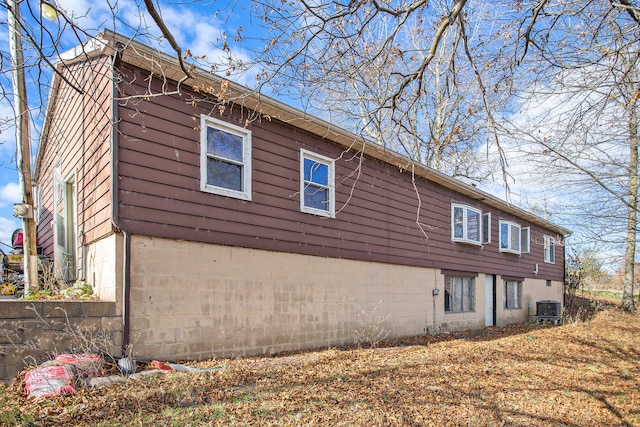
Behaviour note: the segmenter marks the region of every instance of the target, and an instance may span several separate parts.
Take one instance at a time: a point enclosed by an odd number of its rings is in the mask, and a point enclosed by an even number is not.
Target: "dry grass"
[[[332,349],[296,354],[227,360],[218,359],[194,364],[203,367],[225,364],[226,370],[199,374],[173,372],[94,390],[82,390],[74,396],[32,401],[25,401],[19,385],[0,391],[0,423],[19,425],[92,426],[184,426],[217,425],[304,426],[308,425],[357,426],[621,426],[640,425],[640,316],[610,309],[595,314],[592,320],[559,326],[519,325],[437,337],[418,337],[374,349]]]

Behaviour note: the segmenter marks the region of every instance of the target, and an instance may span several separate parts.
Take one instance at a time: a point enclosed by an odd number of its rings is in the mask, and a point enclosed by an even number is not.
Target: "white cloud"
[[[59,9],[64,13],[65,17],[69,19],[84,29],[93,30],[97,30],[104,26],[109,24],[114,21],[114,14],[112,10],[109,6],[109,2],[105,2],[85,0],[58,0]],[[128,6],[129,1],[121,1],[116,2],[118,9]]]
[[[6,251],[11,249],[3,245],[11,245],[11,236],[14,230],[21,227],[21,221],[17,219],[12,217],[8,218],[0,216],[0,243],[3,243],[2,248],[3,251],[8,252]]]
[[[18,183],[11,182],[0,188],[0,206],[13,205],[14,203],[18,203],[22,199],[20,187]]]
[[[212,65],[218,65],[218,69],[223,73],[228,63],[228,53],[221,49],[225,35],[232,38],[237,28],[226,24],[223,20],[217,18],[216,8],[209,6],[201,6],[197,8],[190,8],[182,7],[174,8],[163,5],[161,11],[163,19],[183,51],[189,50],[192,54],[201,58],[196,61],[197,65],[209,71]],[[240,61],[244,64],[250,63],[250,55],[240,46],[234,45],[231,53],[235,62]],[[252,83],[245,74],[233,79],[242,84]],[[174,52],[165,42],[162,49],[171,54]],[[237,13],[241,13],[241,9],[237,9]]]
[[[197,3],[175,6],[164,3],[157,9],[166,25],[184,52],[188,49],[195,55],[206,58],[197,61],[197,65],[209,70],[212,64],[218,64],[222,70],[227,62],[227,53],[220,49],[222,37],[225,33],[233,35],[238,30],[233,24],[217,17],[218,7]],[[131,0],[121,0],[115,3],[117,6],[115,10],[110,9],[107,2],[93,2],[86,0],[58,0],[63,12],[82,28],[88,29],[92,35],[105,27],[127,36],[138,35],[137,40],[146,44],[155,44],[162,38],[161,33],[144,7]],[[232,52],[234,59],[246,64],[250,63],[251,55],[240,46],[235,45]],[[168,43],[163,41],[158,48],[171,55],[175,53]],[[245,74],[235,79],[242,84],[253,83]],[[245,15],[247,11],[238,6],[234,10],[229,12]],[[66,40],[76,45],[79,40]]]
[[[15,117],[13,109],[5,97],[0,102],[0,158],[9,160],[8,159],[14,158],[16,149],[15,140],[15,129],[14,125],[15,121]],[[10,87],[10,85],[6,86],[3,84],[4,87]],[[0,161],[0,163],[4,163],[4,161]]]

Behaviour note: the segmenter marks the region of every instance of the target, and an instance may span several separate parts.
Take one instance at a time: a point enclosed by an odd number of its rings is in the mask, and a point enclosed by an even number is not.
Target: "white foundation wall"
[[[530,316],[536,316],[536,302],[546,300],[552,300],[560,302],[563,306],[563,299],[564,291],[562,282],[528,279],[524,288],[523,293],[525,293],[525,303],[530,303]]]
[[[354,333],[359,332],[366,337],[385,331],[392,337],[423,334],[433,323],[433,301],[432,290],[436,284],[441,288],[443,279],[438,270],[255,250],[139,236],[131,236],[131,339],[135,353],[145,357],[186,358],[230,357],[350,344],[354,342]],[[441,297],[438,301],[438,316],[444,316]]]
[[[503,326],[510,323],[525,322],[532,319],[536,314],[536,302],[544,300],[554,300],[563,303],[563,282],[549,281],[529,278],[524,280],[521,297],[522,299],[522,308],[510,310],[505,309],[505,289],[504,280],[498,275],[497,288],[497,322],[498,326]]]
[[[135,354],[146,358],[199,359],[214,357],[233,357],[353,344],[356,338],[396,337],[483,328],[487,319],[485,286],[487,275],[479,274],[475,280],[475,311],[462,313],[445,313],[443,300],[444,278],[440,270],[360,261],[326,258],[133,235],[131,239],[130,301],[130,340]],[[555,282],[548,286],[544,280],[525,279],[522,293],[523,309],[504,310],[504,280],[497,275],[496,290],[496,317],[498,326],[529,320],[528,303],[535,309],[535,301],[553,299],[562,301],[562,283]],[[434,299],[433,288],[438,288],[440,292]]]
[[[123,238],[121,234],[112,234],[106,237],[87,245],[86,254],[86,276],[85,281],[93,286],[94,292],[102,301],[120,301],[122,293]]]

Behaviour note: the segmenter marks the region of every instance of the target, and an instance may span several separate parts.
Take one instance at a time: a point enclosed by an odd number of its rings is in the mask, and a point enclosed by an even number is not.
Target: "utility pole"
[[[33,189],[31,171],[31,157],[29,133],[29,123],[26,86],[25,81],[22,36],[21,36],[19,3],[15,0],[7,0],[10,38],[11,64],[13,71],[13,84],[16,127],[17,163],[20,186],[23,198],[22,202],[27,208],[27,213],[22,215],[24,242],[23,250],[24,254],[24,290],[25,294],[38,287],[38,272],[35,222],[33,212]]]

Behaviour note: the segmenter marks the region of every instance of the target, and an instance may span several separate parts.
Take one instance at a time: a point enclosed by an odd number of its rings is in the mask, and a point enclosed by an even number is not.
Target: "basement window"
[[[522,281],[506,280],[505,283],[505,309],[522,309],[522,304],[521,300],[522,298]]]
[[[475,285],[474,278],[468,277],[445,276],[444,298],[445,312],[449,313],[464,312],[469,312],[474,311],[474,303]]]

